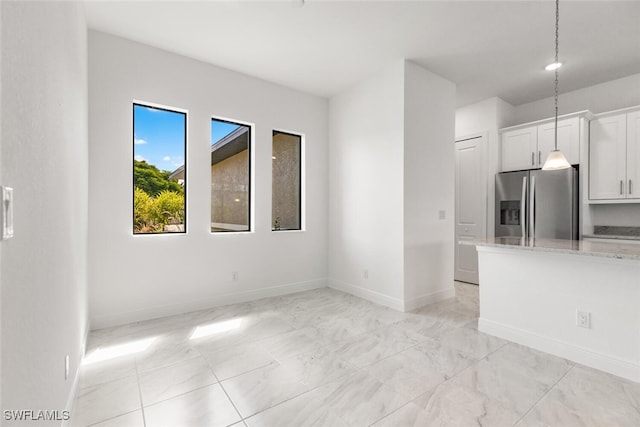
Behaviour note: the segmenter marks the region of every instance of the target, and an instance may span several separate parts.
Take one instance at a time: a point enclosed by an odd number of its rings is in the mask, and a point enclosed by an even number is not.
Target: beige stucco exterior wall
[[[212,231],[221,231],[212,224],[230,224],[232,227],[218,227],[227,230],[241,231],[249,229],[249,166],[248,149],[211,166],[211,215]]]
[[[273,136],[272,158],[272,228],[288,229],[300,229],[300,154],[301,144],[299,136],[278,133]]]

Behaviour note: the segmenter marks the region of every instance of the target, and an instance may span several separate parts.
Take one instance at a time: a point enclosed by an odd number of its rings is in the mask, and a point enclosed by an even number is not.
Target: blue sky
[[[162,170],[173,171],[184,164],[185,148],[185,114],[138,105],[134,105],[134,158],[140,161],[144,160]]]
[[[211,144],[215,143],[239,127],[237,124],[230,123],[216,120],[217,119],[212,119],[211,124]]]
[[[160,170],[173,171],[184,164],[185,148],[184,144],[185,138],[185,114],[139,105],[134,105],[134,159],[155,165]],[[238,125],[213,119],[211,123],[211,145],[236,129]]]

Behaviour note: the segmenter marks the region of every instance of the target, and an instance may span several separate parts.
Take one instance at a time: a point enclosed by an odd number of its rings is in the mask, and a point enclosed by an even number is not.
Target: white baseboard
[[[351,284],[333,279],[328,279],[328,287],[345,292],[364,299],[399,311],[404,311],[404,302],[399,299],[390,297],[384,294]]]
[[[78,361],[78,365],[75,370],[73,382],[67,401],[66,405],[65,410],[69,411],[70,416],[70,420],[63,420],[62,427],[68,427],[72,425],[72,421],[74,413],[76,400],[79,389],[80,378],[81,372],[81,367],[84,356],[85,351],[89,332],[88,321],[87,321],[81,347],[79,350]]]
[[[419,308],[429,304],[441,301],[455,296],[455,288],[452,286],[448,289],[441,290],[412,299],[403,301],[372,290],[355,285],[329,278],[328,283],[329,287],[342,291],[367,300],[393,309],[398,311],[405,312]]]
[[[576,345],[526,331],[486,319],[480,318],[478,324],[478,330],[482,332],[520,344],[600,370],[640,383],[640,363],[621,359],[605,354],[593,351]]]
[[[455,287],[451,286],[450,288],[441,290],[428,294],[423,295],[419,297],[413,299],[405,300],[404,305],[404,311],[411,311],[427,305],[441,301],[450,298],[455,297]]]
[[[157,307],[152,307],[139,310],[111,314],[102,316],[98,316],[91,319],[91,330],[95,330],[115,326],[195,311],[231,304],[246,302],[263,298],[284,295],[292,293],[326,287],[327,283],[327,279],[316,279],[313,280],[241,292],[225,294],[209,298],[204,298],[196,300]]]

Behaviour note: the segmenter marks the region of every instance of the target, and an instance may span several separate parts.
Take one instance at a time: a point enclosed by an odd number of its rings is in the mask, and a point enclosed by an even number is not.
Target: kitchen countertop
[[[524,239],[520,237],[498,237],[496,238],[461,240],[459,244],[471,245],[485,247],[510,248],[518,250],[524,250],[538,252],[548,252],[601,257],[606,258],[636,260],[640,261],[640,244],[632,243],[618,243],[583,240],[547,239]]]

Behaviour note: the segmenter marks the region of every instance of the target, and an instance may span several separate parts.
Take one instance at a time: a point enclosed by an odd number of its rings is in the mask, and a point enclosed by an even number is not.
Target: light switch
[[[2,218],[2,240],[6,240],[13,237],[14,230],[13,223],[13,188],[2,186],[2,208],[0,209]]]
[[[445,220],[446,218],[446,211],[444,210],[439,210],[438,214],[439,220]]]

